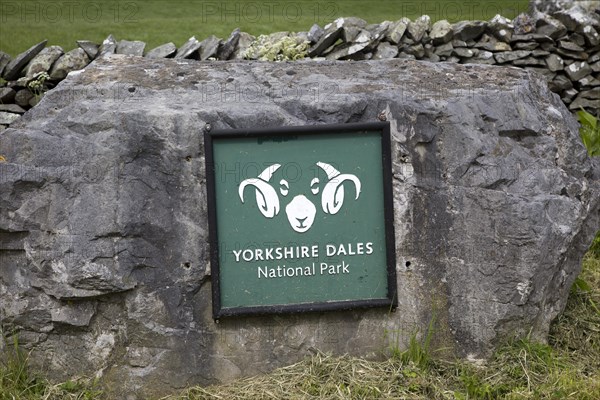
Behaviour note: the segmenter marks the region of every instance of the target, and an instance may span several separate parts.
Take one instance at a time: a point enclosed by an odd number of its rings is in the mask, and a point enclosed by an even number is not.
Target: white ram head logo
[[[273,175],[281,166],[280,164],[273,164],[260,173],[258,177],[244,180],[240,185],[238,191],[240,199],[244,204],[244,191],[247,186],[254,186],[257,205],[263,216],[267,218],[274,218],[280,212],[280,202],[277,192],[270,182]],[[361,181],[354,175],[341,173],[329,164],[317,161],[316,165],[322,169],[327,175],[328,180],[321,194],[321,207],[325,213],[333,215],[339,212],[343,204],[345,195],[343,183],[347,181],[353,181],[356,191],[355,200],[359,198],[361,187]],[[296,196],[286,205],[285,209],[288,220],[293,230],[300,233],[308,231],[314,223],[317,209],[312,201],[302,194]],[[289,183],[283,178],[279,183],[280,187],[279,192],[285,198],[289,193]],[[311,192],[316,196],[319,192],[319,180],[316,176],[311,182],[310,186]]]

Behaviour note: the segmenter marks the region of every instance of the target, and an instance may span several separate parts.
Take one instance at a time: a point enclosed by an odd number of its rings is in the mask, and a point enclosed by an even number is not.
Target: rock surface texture
[[[521,14],[512,20],[497,15],[488,21],[462,21],[452,24],[445,20],[433,22],[429,16],[424,15],[412,21],[404,17],[397,21],[385,21],[378,24],[368,24],[365,20],[355,17],[339,18],[321,28],[317,23],[307,32],[279,32],[255,37],[236,28],[225,41],[213,35],[203,40],[192,37],[178,48],[170,42],[146,52],[146,44],[140,41],[118,40],[111,34],[100,44],[82,40],[77,42],[79,49],[69,51],[57,60],[42,50],[47,41],[39,43],[13,59],[0,50],[0,77],[10,82],[0,83],[14,89],[28,88],[36,72],[48,72],[50,79],[39,84],[42,92],[50,90],[71,71],[82,69],[93,60],[113,53],[141,56],[149,58],[177,58],[218,61],[245,59],[267,61],[290,61],[308,57],[319,60],[375,60],[396,58],[467,64],[492,64],[529,69],[542,75],[552,91],[559,95],[572,112],[583,109],[600,116],[600,102],[597,94],[600,89],[600,1],[581,1],[567,0],[543,1],[531,0],[529,14]],[[22,102],[17,104],[28,109],[37,103]],[[0,130],[8,126],[0,122]]]
[[[84,373],[101,376],[112,398],[142,399],[194,384],[208,384],[268,371],[297,361],[315,350],[381,358],[391,341],[405,347],[412,334],[434,328],[433,346],[448,356],[479,358],[489,355],[498,341],[516,334],[546,339],[550,323],[562,309],[599,222],[600,166],[588,158],[572,115],[539,75],[522,69],[402,60],[275,63],[236,61],[218,63],[108,55],[78,73],[72,73],[19,120],[0,134],[0,147],[7,162],[0,162],[0,321],[4,334],[17,332],[33,363],[57,379]],[[209,123],[212,128],[249,128],[374,121],[385,118],[391,125],[394,205],[399,303],[397,312],[381,309],[229,319],[216,324],[211,317],[211,281],[208,256],[203,130]]]

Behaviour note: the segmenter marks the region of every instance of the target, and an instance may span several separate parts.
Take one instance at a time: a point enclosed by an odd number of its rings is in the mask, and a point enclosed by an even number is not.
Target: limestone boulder
[[[420,337],[433,327],[432,347],[438,356],[486,358],[502,340],[521,334],[545,341],[551,321],[563,310],[582,258],[600,224],[600,164],[589,158],[580,140],[577,121],[537,73],[514,68],[403,60],[298,62],[294,63],[240,62],[200,63],[191,59],[153,59],[106,54],[78,73],[71,73],[36,106],[0,134],[0,148],[6,161],[0,164],[0,322],[3,333],[17,333],[34,367],[42,368],[54,379],[96,373],[107,388],[109,398],[145,399],[162,395],[191,384],[205,385],[264,372],[295,362],[316,350],[376,358],[391,344],[406,347],[415,331]],[[204,137],[205,129],[258,128],[378,121],[390,122],[398,305],[398,310],[376,309],[223,319],[218,324],[212,321]]]

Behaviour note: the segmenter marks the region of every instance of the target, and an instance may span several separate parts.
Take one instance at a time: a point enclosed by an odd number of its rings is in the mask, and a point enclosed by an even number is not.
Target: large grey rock
[[[167,58],[173,56],[177,52],[177,48],[174,43],[171,42],[164,44],[150,50],[144,57],[151,58]]]
[[[600,86],[600,80],[596,78],[592,75],[590,74],[578,80],[579,86],[581,91],[590,87],[596,87]]]
[[[512,22],[514,28],[514,34],[519,35],[523,35],[528,34],[535,31],[535,21],[529,14],[523,13],[514,18]]]
[[[143,56],[144,50],[147,43],[140,41],[136,41],[122,40],[118,42],[116,49],[116,53],[119,54],[138,56]]]
[[[212,35],[202,41],[201,46],[199,52],[200,60],[206,60],[212,57],[216,57],[220,46],[222,42],[222,40],[214,35]]]
[[[595,88],[580,92],[580,96],[584,98],[600,100],[600,87],[595,87]]]
[[[511,45],[503,41],[499,41],[496,37],[487,35],[488,34],[483,34],[479,41],[475,43],[474,47],[494,52],[503,51],[512,51]]]
[[[376,24],[370,24],[365,27],[363,31],[367,31],[370,35],[371,44],[374,48],[380,42],[385,39],[386,35],[390,28],[395,22],[389,21],[383,21],[382,23]]]
[[[533,57],[545,57],[550,55],[551,53],[548,51],[547,51],[540,49],[536,49],[531,52]]]
[[[564,69],[564,63],[563,59],[559,56],[555,54],[550,54],[545,59],[547,66],[550,71],[559,71]]]
[[[321,38],[324,33],[324,29],[319,26],[317,23],[313,24],[308,33],[308,38],[311,43],[315,43]]]
[[[566,40],[570,41],[582,47],[586,46],[586,41],[585,37],[583,33],[575,32],[565,36]]]
[[[434,53],[439,56],[450,56],[452,53],[454,48],[452,44],[453,43],[446,43],[444,44],[436,47]]]
[[[431,348],[435,353],[476,359],[490,355],[496,344],[516,335],[545,340],[551,321],[562,311],[586,250],[599,226],[600,165],[589,158],[578,136],[578,122],[536,73],[514,68],[393,60],[338,62],[257,63],[253,62],[201,63],[190,60],[151,59],[113,55],[95,61],[80,74],[71,74],[0,136],[0,148],[8,162],[0,163],[0,322],[4,332],[17,332],[33,368],[42,368],[54,379],[98,372],[108,391],[107,399],[153,399],[187,385],[213,383],[267,371],[299,360],[313,350],[374,357],[390,344],[384,332],[393,332],[393,345],[405,347],[415,332],[426,332],[433,320]],[[377,309],[230,319],[216,324],[212,321],[204,156],[202,128],[265,128],[332,123],[375,121],[382,114],[390,123],[399,312]],[[224,85],[246,88],[240,97],[224,95]],[[300,95],[290,85],[306,90],[315,87],[326,96]]]
[[[378,45],[376,50],[373,55],[373,59],[379,60],[384,59],[389,59],[393,58],[397,56],[399,51],[398,47],[391,44],[387,42],[383,42]]]
[[[233,54],[232,53],[231,59],[236,60],[240,60],[244,58],[244,55],[256,38],[252,35],[246,32],[241,32],[240,35],[237,47]]]
[[[180,47],[174,57],[178,59],[183,58],[197,58],[198,56],[197,52],[201,46],[200,42],[193,36],[186,42]]]
[[[589,59],[589,54],[585,52],[579,52],[566,50],[561,48],[557,48],[555,51],[556,53],[566,59],[585,60]]]
[[[56,60],[58,60],[64,53],[63,49],[59,46],[51,46],[45,48],[32,59],[26,68],[25,77],[29,79],[35,75],[41,72],[48,72]]]
[[[426,33],[431,29],[431,19],[428,15],[424,15],[419,17],[413,21],[409,22],[407,28],[407,32],[410,38],[416,43],[420,42],[423,38]]]
[[[115,53],[117,48],[117,41],[115,37],[111,34],[103,41],[98,50],[97,57],[102,57],[110,55]]]
[[[363,42],[354,44],[352,43],[345,43],[334,49],[331,53],[327,54],[326,59],[330,60],[334,60],[345,59],[365,49],[369,44],[368,40]]]
[[[95,59],[99,52],[100,46],[97,44],[93,42],[86,40],[78,40],[77,42],[78,46],[84,50],[90,59],[91,60]]]
[[[15,80],[19,78],[24,67],[46,46],[47,40],[45,40],[33,46],[24,52],[20,54],[6,65],[4,69],[3,76],[4,80]]]
[[[517,42],[512,45],[514,50],[533,50],[539,47],[540,45],[539,43],[535,42]]]
[[[497,39],[508,43],[511,39],[514,32],[514,26],[511,20],[498,14],[488,22],[487,28],[488,32],[492,34]]]
[[[348,43],[353,41],[363,28],[367,27],[367,22],[363,19],[355,17],[350,17],[346,18],[341,18],[342,35],[341,38],[343,41]]]
[[[579,5],[576,5],[566,10],[561,10],[552,14],[553,17],[557,19],[565,25],[569,31],[582,31],[585,26],[600,27],[600,15],[589,12],[584,8]]]
[[[494,55],[495,59],[496,59],[497,63],[501,64],[512,61],[529,56],[531,53],[531,51],[523,50],[514,50],[516,51],[499,52]]]
[[[6,53],[2,51],[0,51],[0,77],[4,76],[3,75],[3,72],[6,66],[11,60],[11,56]]]
[[[420,42],[416,44],[408,47],[404,49],[404,53],[408,54],[409,55],[413,55],[416,59],[420,59],[425,56],[425,51],[424,47]]]
[[[592,72],[591,68],[590,68],[589,64],[584,61],[579,62],[574,62],[566,67],[565,66],[565,71],[568,76],[571,80],[576,81],[586,76]]]
[[[475,50],[477,49],[461,48],[454,48],[452,52],[452,55],[462,58],[470,58],[474,56],[475,54]]]
[[[321,56],[329,48],[337,42],[337,40],[341,38],[343,31],[344,18],[338,18],[333,22],[325,26],[323,34],[319,40],[309,49],[308,54],[309,57],[314,57]]]
[[[433,42],[433,44],[437,45],[449,42],[453,37],[453,32],[451,24],[446,20],[441,20],[434,23],[432,27],[429,35]]]
[[[592,11],[600,7],[598,0],[530,0],[529,5],[531,9],[548,14],[563,10],[567,10],[571,8],[576,5],[583,7],[585,10]]]
[[[533,66],[546,67],[546,64],[544,60],[533,57],[530,56],[512,61],[512,65],[517,66]]]
[[[596,29],[589,25],[587,25],[582,29],[582,33],[586,41],[589,46],[597,46],[600,42],[600,35]]]
[[[83,49],[78,47],[66,53],[55,62],[49,73],[51,79],[56,80],[63,79],[70,72],[83,69],[89,64],[90,60],[87,54]]]
[[[553,92],[557,92],[558,93],[564,90],[567,90],[573,88],[573,84],[571,80],[567,77],[566,76],[558,73],[551,83],[549,83],[549,87]]]
[[[471,40],[476,40],[483,34],[487,27],[487,23],[483,21],[462,21],[453,25],[454,37],[460,40],[466,41]]]
[[[9,125],[20,118],[20,115],[16,113],[7,112],[3,111],[0,111],[0,125]]]
[[[597,109],[598,105],[598,100],[596,99],[592,99],[586,98],[580,95],[579,94],[569,105],[569,109],[573,111],[578,111],[582,108],[593,109],[591,110]]]
[[[14,99],[16,92],[13,88],[6,87],[2,87],[1,89],[0,87],[0,103],[8,103],[12,101]]]
[[[492,52],[487,51],[483,50],[485,51],[479,51],[479,53],[475,56],[469,59],[467,59],[465,63],[485,64],[489,65],[493,65],[496,63]]]
[[[585,50],[574,42],[561,40],[558,44],[558,47],[569,51],[578,52],[582,52]]]
[[[230,35],[228,39],[223,42],[219,47],[218,52],[218,59],[223,60],[228,60],[234,52],[237,46],[240,36],[241,32],[239,28],[236,28]]]
[[[405,17],[391,24],[390,25],[385,35],[385,39],[393,44],[397,44],[401,41],[403,36],[405,33],[408,26],[411,21]]]
[[[536,33],[546,35],[553,39],[557,39],[563,37],[567,32],[567,28],[563,23],[558,20],[547,15],[542,15],[542,17],[536,21]]]
[[[0,102],[0,111],[3,111],[12,113],[21,114],[25,113],[25,111],[23,108],[16,104],[2,104],[2,102]]]
[[[34,98],[34,94],[28,89],[24,88],[17,91],[14,98],[14,103],[22,107],[29,108],[30,104],[30,101]]]

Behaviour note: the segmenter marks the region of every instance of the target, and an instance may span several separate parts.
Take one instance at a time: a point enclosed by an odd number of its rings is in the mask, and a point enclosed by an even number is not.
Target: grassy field
[[[61,45],[66,51],[76,47],[76,40],[89,40],[100,43],[111,33],[118,39],[141,40],[147,42],[147,50],[167,42],[180,46],[191,36],[201,39],[214,34],[225,39],[237,26],[253,35],[281,31],[307,31],[315,22],[322,26],[340,16],[359,16],[371,23],[398,19],[404,16],[412,18],[425,14],[430,15],[433,20],[447,19],[451,21],[474,19],[488,19],[499,13],[512,18],[527,9],[528,0],[505,0],[487,1],[465,0],[425,0],[421,1],[393,0],[380,0],[373,2],[362,0],[299,0],[295,1],[285,0],[216,0],[212,1],[180,0],[72,0],[68,1],[36,0],[0,0],[0,50],[14,56],[40,41],[48,39],[50,45]]]
[[[573,286],[565,312],[552,325],[548,344],[535,343],[525,339],[516,339],[500,347],[486,366],[476,366],[463,361],[445,362],[434,359],[425,345],[414,341],[408,350],[390,348],[391,357],[385,362],[371,362],[356,358],[317,354],[294,365],[276,370],[270,374],[239,380],[226,385],[192,388],[161,400],[240,399],[396,399],[449,399],[456,400],[479,399],[555,399],[598,400],[600,394],[600,234],[594,251],[589,251],[584,260],[583,272]],[[0,363],[0,400],[101,400],[103,396],[97,384],[89,379],[78,379],[54,385],[28,371],[26,354],[9,344],[7,362]]]

